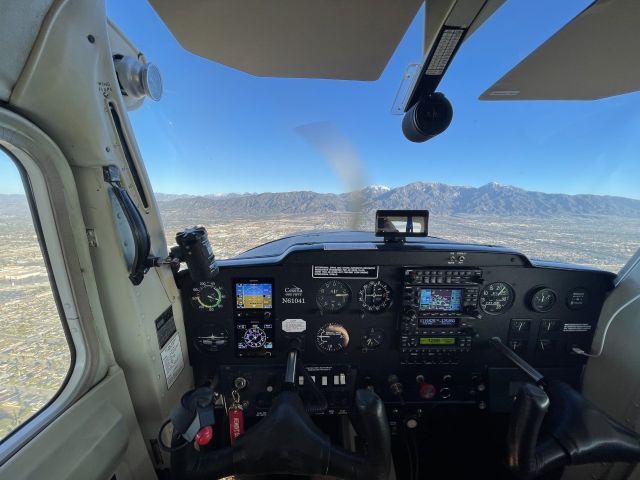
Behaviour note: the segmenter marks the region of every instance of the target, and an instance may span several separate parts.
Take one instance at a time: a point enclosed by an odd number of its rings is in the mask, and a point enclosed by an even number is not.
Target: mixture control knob
[[[409,417],[406,421],[405,423],[407,428],[410,429],[414,429],[418,427],[418,420],[414,417]]]
[[[419,394],[421,398],[425,400],[429,400],[435,397],[437,393],[437,391],[436,387],[432,384],[426,383],[422,383],[419,388]]]

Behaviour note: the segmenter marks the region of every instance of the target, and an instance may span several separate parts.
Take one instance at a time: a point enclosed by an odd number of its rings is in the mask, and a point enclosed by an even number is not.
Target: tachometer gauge
[[[337,323],[327,323],[318,330],[316,336],[316,343],[319,349],[325,352],[331,353],[338,352],[346,348],[349,343],[349,334],[345,327]]]
[[[555,292],[550,288],[545,287],[541,287],[534,291],[531,297],[530,306],[534,311],[542,313],[550,311],[555,304],[557,300],[557,296]]]
[[[481,292],[479,301],[481,309],[486,313],[495,315],[503,313],[510,308],[513,303],[515,295],[511,286],[504,282],[497,282],[487,285]]]
[[[191,302],[194,307],[200,310],[207,311],[214,311],[217,309],[222,308],[226,295],[222,286],[216,285],[215,282],[200,282],[193,288],[192,293]]]
[[[383,344],[384,338],[384,332],[381,328],[372,327],[365,331],[362,336],[362,346],[363,350],[372,350],[377,348]]]
[[[347,306],[351,297],[351,292],[348,286],[343,282],[339,280],[330,280],[322,285],[318,290],[316,297],[316,301],[319,308],[324,311],[333,313],[341,310]]]
[[[225,348],[229,345],[230,339],[229,333],[226,329],[208,325],[202,325],[202,327],[197,330],[197,334],[194,339],[194,344],[198,350],[204,353],[215,353]]]
[[[380,312],[388,308],[392,301],[391,288],[385,282],[378,280],[374,280],[364,284],[359,291],[358,299],[363,309],[369,312]]]

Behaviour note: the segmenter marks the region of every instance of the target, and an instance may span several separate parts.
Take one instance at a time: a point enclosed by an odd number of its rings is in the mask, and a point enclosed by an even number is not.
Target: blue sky
[[[400,129],[401,116],[390,115],[390,108],[407,64],[421,60],[423,12],[418,15],[380,78],[375,82],[258,78],[206,60],[183,50],[145,0],[107,0],[108,14],[162,72],[166,94],[159,103],[149,102],[130,115],[155,192],[207,194],[211,193],[304,190],[339,192],[346,188],[329,163],[295,131],[297,127],[313,122],[330,121],[352,141],[365,167],[364,183],[397,186],[418,180],[477,186],[492,181],[545,192],[612,194],[640,198],[637,180],[640,176],[640,93],[592,102],[480,102],[477,98],[485,89],[589,4],[591,0],[510,0],[464,44],[439,89],[453,102],[454,119],[448,131],[423,145],[406,141]]]

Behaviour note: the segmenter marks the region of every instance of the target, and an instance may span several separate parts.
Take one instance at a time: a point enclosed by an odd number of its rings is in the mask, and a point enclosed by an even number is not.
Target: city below
[[[489,205],[500,205],[501,213],[483,212],[473,213],[457,211],[450,188],[464,188],[439,186],[440,203],[433,208],[429,228],[430,235],[455,241],[509,246],[533,258],[582,264],[616,272],[631,257],[638,247],[637,233],[640,229],[640,201],[615,197],[585,196],[581,199],[570,196],[546,197],[542,194],[492,184],[464,193],[476,199],[484,197]],[[4,333],[0,338],[0,439],[43,407],[56,393],[64,382],[70,365],[71,355],[49,284],[49,280],[24,195],[0,195],[0,253],[3,263],[0,273],[0,317]],[[348,211],[352,196],[298,192],[279,194],[251,194],[222,196],[157,195],[169,245],[173,244],[175,233],[186,226],[202,224],[207,227],[217,258],[229,258],[255,246],[296,232],[308,230],[373,229],[373,210],[386,198],[393,208],[428,208],[422,193],[413,185],[404,191],[373,187],[359,197],[364,212],[356,216]],[[514,215],[504,214],[510,202],[518,206]],[[570,209],[582,209],[596,214],[576,214]],[[621,209],[621,215],[610,215],[609,208]],[[433,189],[435,184],[419,184]],[[523,211],[531,211],[532,215],[522,215]],[[601,197],[603,205],[597,203]]]

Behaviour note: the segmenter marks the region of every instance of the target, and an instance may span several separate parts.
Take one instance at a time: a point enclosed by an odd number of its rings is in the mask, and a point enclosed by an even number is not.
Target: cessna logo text
[[[305,304],[305,299],[303,296],[303,289],[297,286],[293,285],[285,288],[282,298],[282,304]]]

